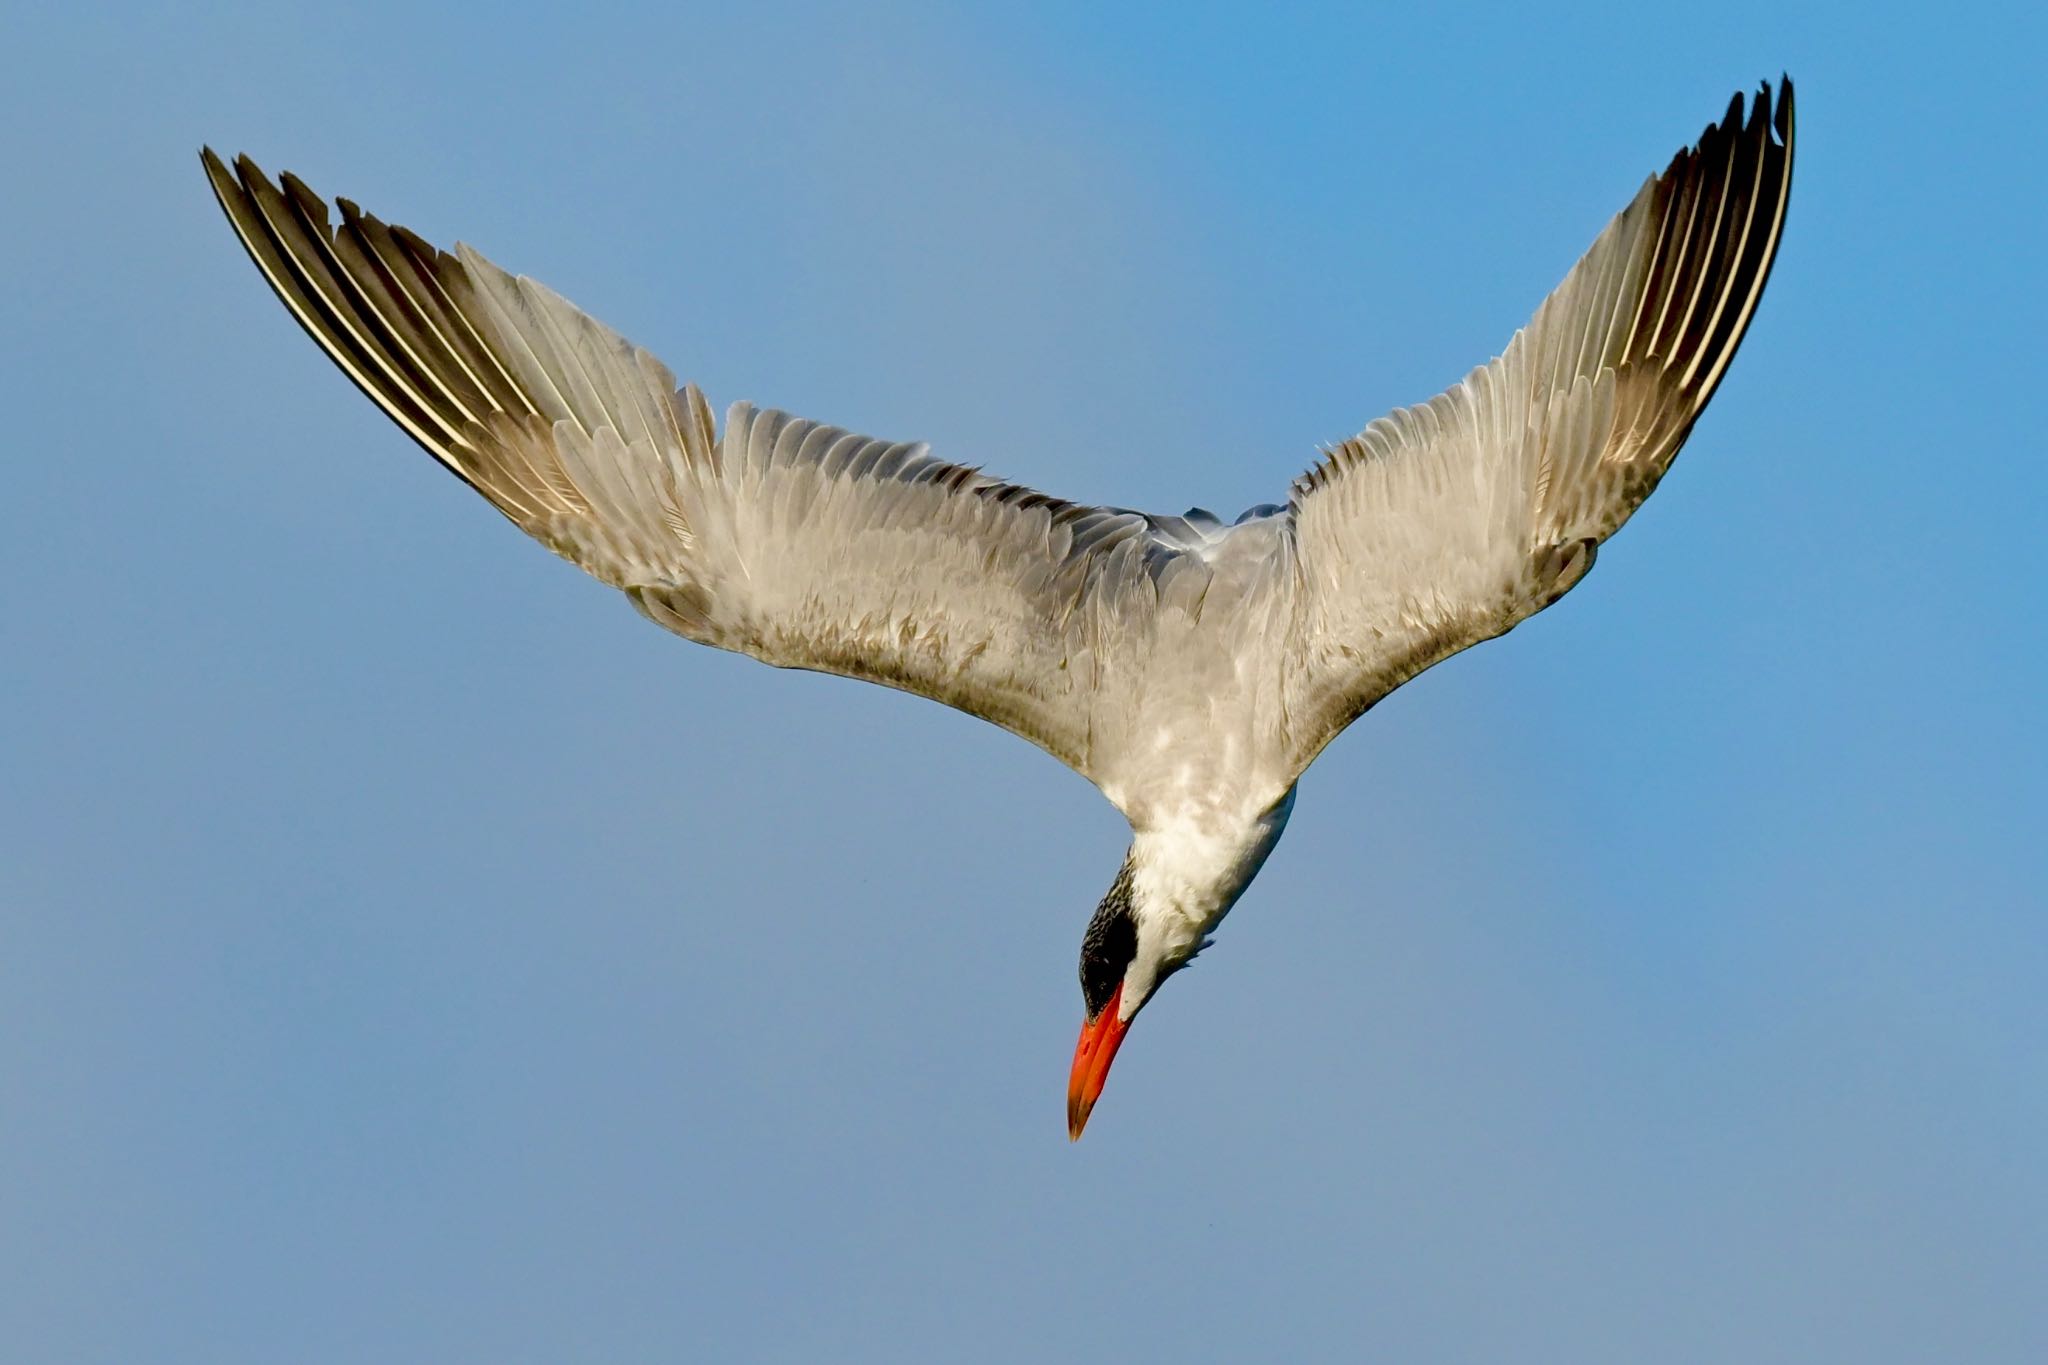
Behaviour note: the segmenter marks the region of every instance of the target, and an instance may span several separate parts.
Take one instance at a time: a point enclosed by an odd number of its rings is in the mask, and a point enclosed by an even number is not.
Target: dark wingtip
[[[287,196],[307,218],[309,222],[324,230],[329,227],[329,206],[325,201],[292,172],[287,171],[280,174],[279,181]]]
[[[203,145],[199,153],[202,166],[210,179],[217,184],[225,182],[231,184],[235,181],[228,165],[210,145]]]
[[[236,178],[212,147],[208,145],[201,148],[200,155],[202,166],[218,204],[233,222],[233,212],[229,201],[241,197],[242,189]]]

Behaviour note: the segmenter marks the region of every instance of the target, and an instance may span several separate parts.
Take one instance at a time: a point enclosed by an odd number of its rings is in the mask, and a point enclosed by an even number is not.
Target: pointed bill
[[[1068,1114],[1070,1140],[1078,1140],[1100,1095],[1112,1061],[1128,1029],[1128,1022],[1119,1017],[1122,988],[1120,984],[1101,1011],[1083,1024],[1070,1075]]]

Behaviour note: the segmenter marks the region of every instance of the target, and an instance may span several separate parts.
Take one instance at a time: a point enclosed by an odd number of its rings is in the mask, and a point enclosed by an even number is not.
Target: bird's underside
[[[1168,518],[1068,502],[932,457],[922,445],[883,442],[740,402],[718,427],[706,398],[656,360],[533,280],[508,275],[466,245],[447,253],[340,200],[340,218],[291,174],[275,185],[247,158],[202,160],[228,219],[281,300],[342,371],[430,453],[535,539],[628,595],[649,618],[685,637],[784,666],[828,671],[909,690],[992,721],[1038,744],[1094,781],[1134,824],[1135,899],[1184,896],[1183,929],[1133,951],[1184,954],[1144,980],[1144,994],[1180,963],[1258,869],[1298,774],[1339,731],[1386,693],[1441,659],[1511,628],[1576,585],[1602,543],[1655,488],[1724,374],[1764,289],[1786,215],[1794,108],[1789,80],[1728,113],[1644,185],[1501,354],[1434,399],[1376,420],[1295,481],[1284,500],[1226,525],[1201,512]]]

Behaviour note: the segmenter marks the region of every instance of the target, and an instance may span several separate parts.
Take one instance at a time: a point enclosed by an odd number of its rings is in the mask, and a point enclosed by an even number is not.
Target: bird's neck
[[[1142,936],[1153,936],[1168,961],[1180,962],[1200,948],[1203,939],[1234,905],[1277,843],[1291,812],[1295,792],[1290,788],[1280,800],[1262,811],[1244,813],[1204,811],[1135,830],[1130,858],[1133,898]]]

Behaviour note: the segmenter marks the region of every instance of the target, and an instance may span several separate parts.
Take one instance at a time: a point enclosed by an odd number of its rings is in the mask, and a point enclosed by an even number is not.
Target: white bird
[[[1069,1080],[1069,1136],[1079,1137],[1133,1016],[1199,948],[1246,889],[1286,827],[1299,774],[1346,725],[1415,674],[1551,605],[1584,577],[1597,549],[1656,487],[1724,374],[1759,301],[1784,225],[1792,160],[1793,89],[1743,99],[1645,184],[1499,356],[1425,404],[1392,412],[1326,453],[1279,504],[1254,508],[1228,526],[1199,508],[1177,518],[1072,503],[891,443],[739,402],[718,430],[706,398],[652,357],[533,280],[509,275],[465,245],[448,254],[339,200],[342,223],[293,175],[277,187],[245,156],[229,171],[208,148],[201,159],[231,224],[280,299],[343,372],[424,448],[532,537],[628,596],[649,619],[687,638],[769,662],[881,682],[957,707],[1033,741],[1092,781],[1132,824],[1132,846],[1085,931],[1079,969],[1086,1013]]]

